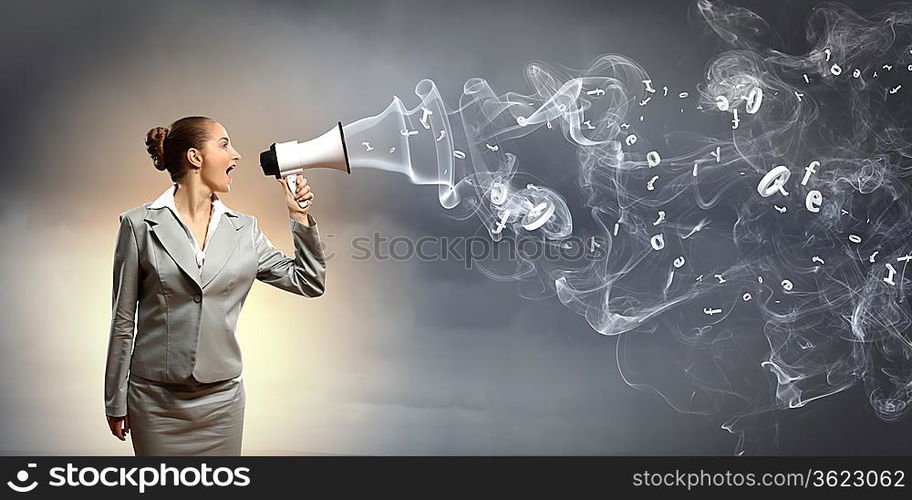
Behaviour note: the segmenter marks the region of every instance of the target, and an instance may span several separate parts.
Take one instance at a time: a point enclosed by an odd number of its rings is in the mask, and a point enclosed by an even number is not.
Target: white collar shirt
[[[191,246],[195,256],[197,264],[201,268],[205,259],[205,252],[198,243],[193,233],[180,217],[174,199],[174,195],[178,188],[178,184],[175,183],[167,189],[154,201],[149,206],[149,208],[157,208],[166,207],[171,210],[175,218],[185,230],[188,237],[188,242]],[[208,244],[218,225],[222,219],[222,214],[227,213],[238,215],[235,211],[226,206],[219,198],[216,193],[212,193],[211,197],[212,203],[211,213],[206,236],[204,248],[208,248]]]

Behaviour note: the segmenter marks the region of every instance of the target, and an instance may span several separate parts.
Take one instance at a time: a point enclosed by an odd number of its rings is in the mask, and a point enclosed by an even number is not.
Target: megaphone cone
[[[268,150],[261,152],[260,157],[260,165],[265,175],[271,175],[279,178],[311,168],[326,168],[344,171],[351,174],[350,166],[341,121],[336,126],[317,138],[299,144],[296,140],[272,144]]]
[[[341,122],[336,126],[317,138],[301,143],[294,140],[280,143],[273,143],[268,150],[261,152],[260,157],[260,164],[264,174],[281,178],[285,178],[290,190],[294,193],[296,175],[306,169],[321,168],[340,170],[350,174],[351,170]],[[302,208],[306,207],[309,201],[298,202]]]

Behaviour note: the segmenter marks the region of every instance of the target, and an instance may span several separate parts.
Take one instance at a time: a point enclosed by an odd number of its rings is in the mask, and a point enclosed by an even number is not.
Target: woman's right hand
[[[113,435],[122,441],[125,441],[125,436],[129,433],[130,427],[128,416],[118,417],[106,416],[108,424]]]

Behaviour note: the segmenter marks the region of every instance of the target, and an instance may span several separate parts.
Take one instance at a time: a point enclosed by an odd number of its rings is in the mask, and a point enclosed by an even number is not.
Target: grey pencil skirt
[[[240,456],[246,396],[242,377],[211,383],[201,383],[191,377],[186,383],[170,384],[154,381],[130,374],[128,388],[127,403],[131,440],[136,456],[213,455]]]

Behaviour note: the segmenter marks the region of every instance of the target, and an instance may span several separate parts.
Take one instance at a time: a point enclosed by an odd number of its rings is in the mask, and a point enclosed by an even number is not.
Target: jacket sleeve
[[[323,294],[325,289],[325,260],[315,220],[308,214],[310,226],[306,226],[288,217],[295,248],[294,258],[287,257],[277,249],[260,229],[256,217],[252,216],[254,223],[253,229],[254,247],[257,253],[258,265],[256,279],[289,292],[308,297],[317,297]]]
[[[123,416],[127,414],[126,400],[129,368],[134,337],[135,319],[140,283],[137,240],[130,219],[121,213],[120,226],[114,256],[112,306],[112,316],[105,374],[105,407],[107,416]]]

